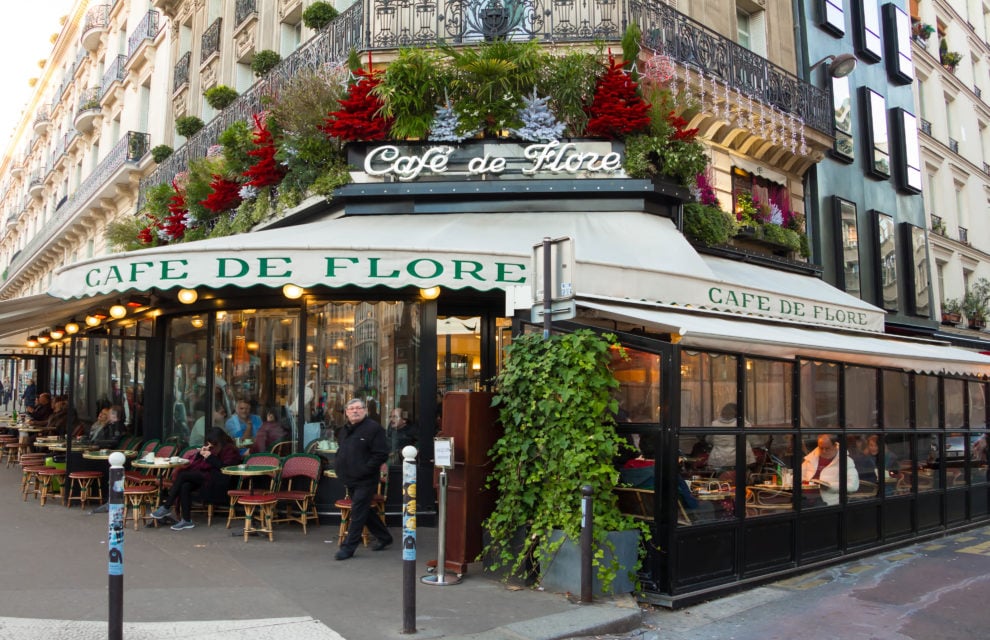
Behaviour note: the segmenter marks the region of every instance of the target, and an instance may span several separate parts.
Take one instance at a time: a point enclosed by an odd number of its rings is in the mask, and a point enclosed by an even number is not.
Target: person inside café
[[[250,452],[254,453],[268,451],[270,450],[271,446],[287,437],[288,433],[284,426],[280,422],[277,417],[277,410],[273,408],[268,408],[265,412],[265,420],[257,430],[254,436],[254,441],[250,447]]]
[[[401,452],[404,447],[408,445],[415,445],[417,440],[415,431],[415,427],[409,420],[408,412],[396,406],[390,413],[387,429],[387,440],[389,444],[390,456],[394,463],[401,461]]]
[[[729,434],[709,435],[712,446],[708,454],[707,466],[717,473],[734,475],[736,460],[736,436]],[[731,402],[725,404],[722,408],[719,416],[710,426],[718,428],[733,428],[737,426],[737,405]],[[752,445],[747,436],[745,451],[746,467],[754,464],[756,460]],[[744,426],[750,427],[748,420]]]
[[[176,531],[194,528],[194,524],[191,520],[193,494],[197,492],[204,503],[225,504],[229,487],[229,477],[222,474],[221,469],[227,466],[239,464],[241,460],[240,452],[228,434],[221,427],[213,427],[206,433],[205,441],[190,462],[176,473],[166,498],[162,504],[150,515],[158,521],[170,515],[175,504],[179,502],[180,518],[171,528]]]
[[[32,378],[23,390],[21,397],[23,404],[24,411],[31,415],[34,409],[38,399],[37,386],[34,379]]]
[[[110,414],[109,407],[104,407],[99,412],[97,417],[87,430],[84,426],[76,430],[76,437],[82,437],[91,442],[111,439],[107,428],[110,423]]]
[[[59,397],[53,404],[53,411],[46,424],[46,429],[51,433],[60,437],[65,437],[67,433],[68,415],[68,410],[69,404],[67,399]]]
[[[802,464],[802,480],[818,486],[817,496],[809,495],[805,497],[813,504],[823,504],[831,506],[839,504],[840,489],[842,485],[839,442],[834,437],[828,434],[818,435],[816,448],[806,455]],[[859,475],[853,459],[847,452],[846,457],[846,467],[845,484],[847,492],[853,492],[857,490],[860,484]]]
[[[203,410],[195,421],[189,436],[189,446],[201,446],[205,442],[206,424],[207,418]],[[220,402],[214,406],[212,424],[215,426],[225,425],[228,417],[226,409]],[[203,400],[197,400],[197,402],[203,402]]]
[[[32,410],[29,410],[30,416],[29,425],[36,427],[47,427],[49,419],[54,411],[51,401],[51,394],[44,392],[37,396],[37,401]]]
[[[229,436],[235,439],[252,438],[262,423],[260,416],[251,413],[251,406],[248,400],[243,398],[238,400],[235,406],[235,414],[228,419],[225,424],[225,428]]]
[[[108,411],[108,423],[104,430],[105,438],[109,440],[118,439],[126,433],[126,430],[123,418],[123,408],[119,405],[112,405]]]

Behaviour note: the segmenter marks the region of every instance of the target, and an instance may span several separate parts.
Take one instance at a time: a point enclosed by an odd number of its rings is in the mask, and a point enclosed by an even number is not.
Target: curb
[[[643,620],[642,612],[633,600],[631,605],[620,603],[609,605],[588,605],[571,611],[518,622],[475,634],[459,636],[444,636],[450,640],[564,640],[571,638],[599,635],[627,633],[640,627]]]

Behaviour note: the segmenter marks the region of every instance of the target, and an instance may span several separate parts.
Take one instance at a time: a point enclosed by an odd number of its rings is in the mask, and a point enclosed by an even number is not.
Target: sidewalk
[[[337,526],[310,527],[306,536],[298,526],[278,525],[274,544],[257,537],[245,543],[235,529],[227,530],[222,517],[207,528],[204,516],[195,516],[196,528],[177,532],[164,528],[126,528],[124,546],[124,629],[127,640],[152,640],[208,634],[218,638],[345,640],[402,638],[403,603],[401,551],[398,544],[380,553],[361,547],[353,559],[335,562]],[[20,500],[20,469],[0,467],[0,561],[4,578],[0,584],[0,640],[106,638],[108,607],[107,516],[51,502],[42,508],[35,499]],[[418,530],[415,602],[416,635],[421,638],[473,638],[479,640],[546,640],[627,631],[638,627],[642,616],[632,596],[598,600],[592,605],[573,604],[564,595],[510,587],[479,572],[468,572],[460,584],[440,587],[421,584],[418,578],[427,574],[425,562],[437,556],[436,528]]]

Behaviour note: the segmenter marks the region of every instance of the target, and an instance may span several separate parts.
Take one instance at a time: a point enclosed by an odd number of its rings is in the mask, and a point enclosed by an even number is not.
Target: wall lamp
[[[420,295],[423,299],[428,300],[433,300],[438,298],[441,292],[441,288],[438,286],[434,286],[432,287],[420,289]]]
[[[188,289],[184,288],[179,290],[177,296],[180,303],[185,304],[191,304],[195,302],[198,298],[198,292],[194,289]]]
[[[50,334],[52,339],[59,340],[64,337],[65,333],[64,328],[60,326],[56,326],[55,328],[51,330]]]
[[[78,332],[80,328],[78,323],[73,319],[65,325],[65,332],[70,335],[74,335]]]
[[[118,303],[113,305],[109,309],[109,314],[112,318],[117,319],[121,319],[127,316],[127,307],[122,304]]]
[[[282,289],[283,295],[288,299],[297,299],[301,297],[304,292],[303,288],[293,284],[289,283],[284,285]]]
[[[856,67],[857,63],[857,59],[855,55],[847,53],[835,55],[833,54],[826,56],[809,67],[809,72],[822,65],[827,64],[827,71],[830,76],[834,78],[841,78],[850,75]]]

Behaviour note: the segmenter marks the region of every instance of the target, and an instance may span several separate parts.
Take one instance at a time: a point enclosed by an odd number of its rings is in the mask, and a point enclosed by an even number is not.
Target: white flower
[[[207,151],[207,157],[217,157],[223,155],[223,145],[217,144],[210,146]]]
[[[252,185],[242,185],[239,190],[239,196],[244,200],[250,200],[256,198],[258,193],[258,189]]]

